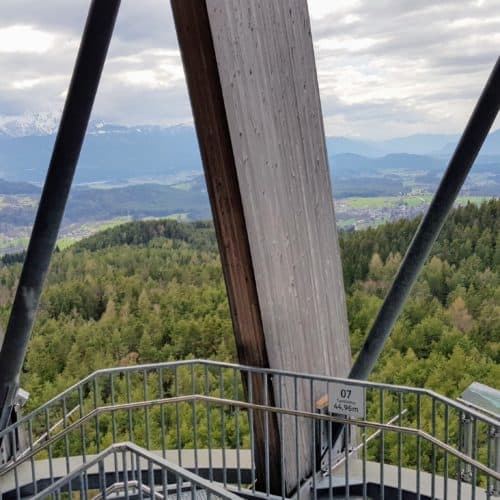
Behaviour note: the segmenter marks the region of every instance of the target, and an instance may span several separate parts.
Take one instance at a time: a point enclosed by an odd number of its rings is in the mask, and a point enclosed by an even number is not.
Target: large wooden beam
[[[351,362],[343,282],[310,26],[306,0],[173,0],[174,12],[212,204],[232,311],[240,362],[260,366],[341,376],[347,375]],[[271,424],[271,466],[283,463],[287,494],[313,472],[312,433],[310,423],[301,422],[296,435],[295,420],[284,418],[280,429],[274,420]],[[295,389],[291,380],[278,387],[276,378],[267,392],[282,395],[281,405],[308,410],[323,395],[324,387],[315,386],[311,395],[309,384],[301,384]],[[273,492],[281,494],[278,484],[280,471],[275,467],[270,474]],[[265,387],[254,387],[254,399],[263,400]],[[255,427],[258,445],[264,441],[261,427]],[[262,473],[262,457],[257,449],[256,461]],[[283,441],[283,456],[276,440],[280,435]],[[298,464],[295,453],[296,444],[299,448]]]
[[[206,0],[242,200],[270,367],[343,376],[348,374],[351,362],[344,289],[316,71],[306,0],[269,1],[265,0]],[[282,431],[285,442],[284,459],[287,488],[292,489],[312,472],[311,427],[303,423],[299,433],[299,465],[295,459],[294,422],[285,420]],[[298,402],[295,401],[292,381],[283,387],[285,406],[311,409],[311,399],[320,398],[323,388],[315,387],[311,396],[306,383],[298,388]]]
[[[184,66],[212,210],[228,294],[239,361],[246,365],[268,368],[269,364],[246,226],[222,92],[205,2],[198,0],[172,0],[173,13]],[[271,491],[281,492],[281,459],[277,418],[268,419],[269,455],[274,459],[269,463],[271,480]],[[250,382],[254,402],[260,404],[274,404],[272,386],[264,390],[262,377],[254,376]],[[257,439],[255,444],[256,477],[261,485],[265,477],[266,452],[263,439]],[[265,436],[265,415],[255,411],[253,422],[255,434],[261,437]],[[248,396],[248,379],[243,381]]]

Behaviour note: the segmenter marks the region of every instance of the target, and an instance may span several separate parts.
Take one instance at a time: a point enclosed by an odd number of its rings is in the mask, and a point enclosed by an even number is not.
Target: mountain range
[[[168,216],[185,220],[208,219],[211,213],[195,131],[191,125],[179,125],[170,127],[148,126],[129,127],[93,121],[88,128],[61,230],[62,237],[74,241],[108,224],[116,224],[126,220]],[[458,137],[451,135],[416,135],[383,141],[367,141],[355,138],[326,137],[331,173],[333,194],[337,203],[336,218],[340,227],[363,227],[398,218],[415,216],[422,212],[438,184]],[[0,253],[16,251],[25,248],[47,170],[56,136],[57,122],[51,114],[38,114],[18,121],[12,120],[0,123]],[[463,201],[473,197],[500,196],[500,129],[490,134],[461,193]]]
[[[109,185],[133,182],[159,182],[171,184],[201,173],[202,167],[194,128],[186,124],[168,127],[150,126],[140,126],[128,127],[91,121],[84,143],[75,179],[75,184],[105,183]],[[394,170],[442,172],[457,142],[457,136],[420,134],[377,142],[343,137],[327,137],[326,141],[333,178],[338,179],[372,175],[378,172]],[[56,134],[57,121],[50,115],[37,115],[18,122],[10,121],[0,125],[0,179],[43,184]],[[478,170],[478,165],[486,165],[488,171],[497,169],[500,164],[500,129],[489,134],[474,169]]]

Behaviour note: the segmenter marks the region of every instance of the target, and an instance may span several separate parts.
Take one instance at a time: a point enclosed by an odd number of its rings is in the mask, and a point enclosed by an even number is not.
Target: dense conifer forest
[[[97,368],[129,363],[164,361],[189,357],[207,357],[222,360],[234,360],[234,345],[224,283],[213,228],[209,222],[182,223],[167,220],[135,222],[116,227],[90,237],[55,255],[43,297],[23,374],[23,384],[32,395],[33,404],[39,403]],[[474,379],[495,386],[500,377],[500,200],[491,200],[479,206],[470,204],[455,210],[446,225],[392,335],[374,375],[375,380],[428,387],[453,397]],[[342,233],[341,244],[353,353],[358,350],[417,226],[419,220],[402,220],[362,231]],[[21,264],[10,258],[0,266],[0,302],[2,322],[5,326]]]
[[[33,409],[97,368],[191,358],[208,358],[226,361],[235,361],[235,348],[223,277],[212,223],[180,223],[169,220],[131,223],[102,232],[55,254],[43,296],[22,377],[22,385],[30,394],[29,407]],[[500,200],[491,200],[479,206],[470,204],[455,210],[446,225],[372,376],[372,380],[429,388],[449,397],[457,397],[473,380],[498,387],[500,370]],[[402,220],[359,232],[342,233],[341,242],[353,357],[360,347],[418,224],[418,220]],[[0,310],[2,326],[6,323],[21,265],[15,257],[0,263]]]

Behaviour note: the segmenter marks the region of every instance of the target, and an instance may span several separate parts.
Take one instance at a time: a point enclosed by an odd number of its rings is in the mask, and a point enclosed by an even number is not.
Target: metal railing
[[[24,417],[0,434],[0,440],[24,434],[29,446],[0,468],[0,488],[14,497],[39,494],[49,486],[85,467],[108,446],[127,441],[192,472],[241,495],[291,497],[325,497],[359,495],[363,497],[402,498],[404,490],[412,490],[419,498],[490,498],[498,492],[499,471],[495,456],[500,421],[429,390],[273,370],[268,370],[211,361],[190,360],[185,361],[99,370]],[[306,426],[308,439],[295,439],[293,453],[283,454],[281,492],[271,491],[270,465],[273,458],[269,453],[268,434],[256,435],[253,424],[257,414],[264,416],[264,422],[277,417],[280,428],[295,431]],[[363,419],[350,419],[332,414],[317,401],[316,394],[329,394],[331,385],[338,382],[364,388],[368,415]],[[262,377],[262,387],[274,384],[275,405],[253,403],[255,377]],[[343,423],[351,431],[344,434],[342,450],[333,450],[328,446],[334,423]],[[265,461],[262,477],[256,477],[255,451],[257,439],[264,439]],[[312,454],[313,466],[310,475],[302,471],[304,454]],[[290,470],[300,486],[292,490],[290,486]],[[120,484],[117,465],[110,473],[116,474],[112,485]],[[296,397],[300,384],[306,400],[298,401]],[[286,436],[280,433],[280,444],[284,450]],[[317,453],[322,445],[325,453]]]
[[[39,493],[33,496],[33,500],[40,500],[54,496],[59,497],[63,493],[67,493],[71,499],[74,493],[79,493],[81,498],[87,498],[89,490],[94,490],[93,499],[98,500],[105,499],[111,495],[122,492],[126,499],[135,494],[140,498],[146,497],[161,500],[170,498],[180,500],[186,498],[219,498],[227,500],[237,500],[241,498],[212,482],[211,482],[132,443],[121,443],[112,445],[95,457],[52,484]],[[89,484],[89,475],[97,476],[97,484]],[[111,464],[112,474],[108,472]]]

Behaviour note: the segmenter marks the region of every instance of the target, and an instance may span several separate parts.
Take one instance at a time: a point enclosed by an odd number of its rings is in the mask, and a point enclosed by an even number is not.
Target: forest
[[[22,387],[30,393],[29,408],[35,408],[98,368],[193,358],[235,361],[235,347],[225,287],[213,227],[210,222],[180,223],[169,219],[130,223],[107,230],[55,253],[40,307],[21,379]],[[471,204],[455,209],[447,222],[371,377],[375,381],[428,388],[451,398],[457,397],[471,382],[476,381],[498,388],[500,371],[500,200],[493,199],[478,206]],[[415,219],[398,221],[362,231],[341,233],[341,245],[352,349],[355,357],[380,306],[419,221]],[[0,263],[0,319],[5,328],[23,258],[12,256]],[[103,443],[112,439],[103,432]],[[242,422],[241,436],[244,444],[245,435]],[[187,437],[183,446],[192,445]],[[228,428],[227,440],[233,436]]]

